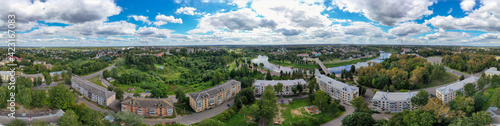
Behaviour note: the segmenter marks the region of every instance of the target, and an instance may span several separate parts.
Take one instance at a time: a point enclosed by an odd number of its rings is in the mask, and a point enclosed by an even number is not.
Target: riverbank
[[[282,62],[271,60],[269,60],[269,62],[277,65],[290,67],[297,68],[306,68],[308,69],[313,68],[318,69],[321,67],[317,64],[302,64],[296,63]],[[353,64],[360,62],[365,62],[376,58],[378,57],[369,57],[371,58],[366,58],[354,60],[346,61],[342,62],[328,63],[324,63],[325,67],[329,68],[334,67],[343,66]]]

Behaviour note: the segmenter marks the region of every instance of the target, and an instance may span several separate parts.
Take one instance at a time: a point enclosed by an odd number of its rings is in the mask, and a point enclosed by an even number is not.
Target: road
[[[108,70],[109,71],[114,67],[116,67],[116,63],[115,63],[109,67],[107,67],[107,68],[91,74],[90,75],[82,76],[80,77],[85,80],[89,79],[98,75],[101,75],[104,70]]]

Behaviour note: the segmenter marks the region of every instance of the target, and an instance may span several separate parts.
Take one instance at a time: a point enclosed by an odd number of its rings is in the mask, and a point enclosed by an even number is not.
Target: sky
[[[430,45],[489,46],[500,46],[500,0],[302,0],[298,1],[288,0],[139,0],[0,0],[3,6],[0,10],[0,42],[6,46],[8,37],[7,30],[7,15],[12,14],[16,15],[16,29],[17,46],[40,46],[44,47],[57,46],[153,46],[200,45],[270,45],[293,44],[355,44]]]

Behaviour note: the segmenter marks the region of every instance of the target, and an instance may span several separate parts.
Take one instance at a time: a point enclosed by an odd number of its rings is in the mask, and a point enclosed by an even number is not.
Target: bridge
[[[314,58],[316,62],[317,64],[318,62],[318,64],[321,68],[321,69],[325,74],[329,74],[330,72],[329,71],[319,59],[320,58]]]

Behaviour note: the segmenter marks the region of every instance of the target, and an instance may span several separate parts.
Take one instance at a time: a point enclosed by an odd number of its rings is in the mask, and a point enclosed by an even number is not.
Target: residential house
[[[397,112],[401,112],[404,110],[412,110],[417,107],[413,106],[411,102],[411,98],[415,96],[418,92],[389,92],[377,91],[373,97],[371,101],[376,109],[381,112],[390,112],[392,113]]]
[[[334,99],[338,99],[342,102],[347,104],[351,104],[348,102],[350,101],[354,98],[359,96],[359,88],[355,86],[352,86],[342,82],[336,80],[325,75],[320,75],[316,76],[316,81],[319,85],[320,89],[321,90],[327,93]]]
[[[302,85],[303,89],[303,93],[304,92],[306,91],[307,83],[304,79],[297,79],[295,80],[257,80],[253,83],[255,95],[262,95],[266,87],[270,85],[273,86],[277,85],[278,83],[282,83],[283,85],[282,93],[279,95],[294,95],[292,88],[296,88],[298,84]],[[277,91],[276,94],[278,94]]]
[[[105,106],[109,106],[115,99],[115,92],[108,91],[106,88],[99,86],[86,80],[84,80],[76,76],[73,76],[71,80],[71,87],[73,88],[82,94],[82,96],[89,98],[90,100],[99,104],[100,105]]]
[[[486,74],[484,75],[491,76],[496,75],[500,76],[500,71],[497,71],[499,70],[495,67],[492,67],[490,68],[484,72]]]
[[[174,108],[173,104],[166,101],[167,100],[153,98],[149,99],[137,98],[131,97],[127,97],[126,99],[121,102],[121,111],[128,111],[133,113],[139,115],[147,117],[166,117],[173,116],[174,114]]]
[[[473,83],[476,87],[477,85],[477,83],[478,77],[472,76],[468,78],[458,82],[453,83],[449,85],[442,87],[436,89],[436,97],[442,100],[444,104],[445,103],[448,103],[455,99],[456,95],[456,92],[459,91],[463,93],[465,92],[464,90],[464,86],[469,83]]]
[[[193,93],[190,93],[188,96],[190,101],[189,103],[195,112],[200,112],[209,109],[213,108],[222,104],[226,101],[235,96],[241,89],[241,82],[234,80],[229,80],[229,81],[211,88],[201,91]]]

